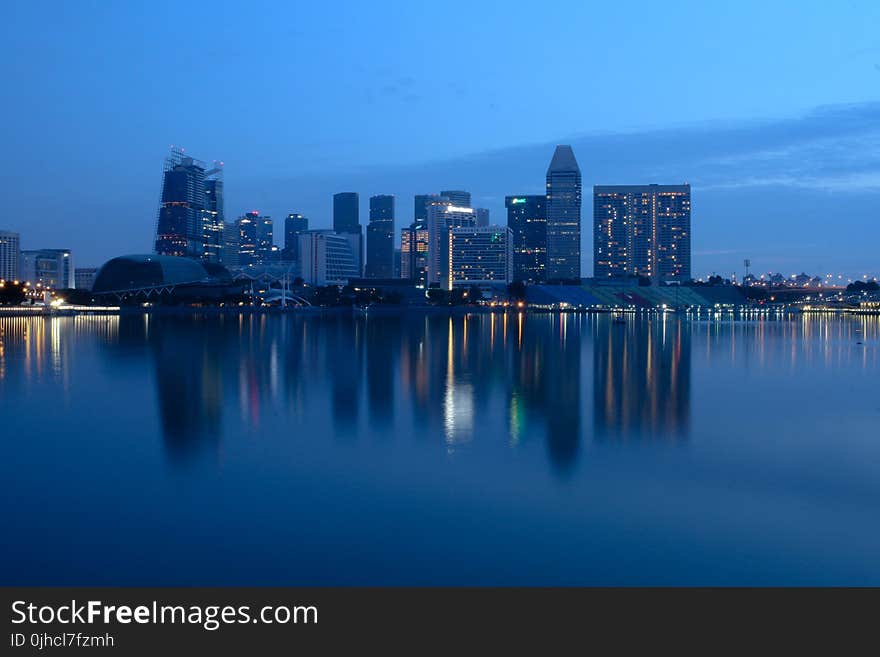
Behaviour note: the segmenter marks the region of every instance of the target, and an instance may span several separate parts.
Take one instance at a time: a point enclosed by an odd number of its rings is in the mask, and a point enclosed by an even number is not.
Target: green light
[[[514,198],[511,200],[511,204],[522,204],[527,202],[527,199],[523,198]]]

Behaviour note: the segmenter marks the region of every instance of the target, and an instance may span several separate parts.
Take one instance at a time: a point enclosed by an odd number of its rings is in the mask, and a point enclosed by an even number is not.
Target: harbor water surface
[[[302,317],[296,315],[0,317],[0,397],[3,548],[1,584],[214,585],[411,585],[880,584],[880,323],[876,317],[688,318],[670,314],[614,320],[606,315],[508,313],[464,316]]]

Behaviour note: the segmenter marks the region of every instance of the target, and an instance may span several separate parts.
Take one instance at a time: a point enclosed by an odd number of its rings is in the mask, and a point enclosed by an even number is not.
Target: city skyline
[[[694,196],[693,273],[698,276],[739,271],[748,257],[756,269],[860,274],[877,272],[872,245],[880,236],[873,210],[880,192],[878,73],[880,64],[873,29],[880,7],[860,0],[842,8],[808,3],[796,11],[747,1],[730,8],[675,0],[660,7],[641,7],[637,22],[626,5],[592,7],[565,1],[529,22],[539,38],[556,37],[563,56],[513,47],[511,37],[522,29],[525,5],[514,2],[502,16],[483,6],[460,5],[467,14],[455,53],[428,49],[409,26],[430,24],[455,7],[406,7],[380,2],[369,9],[344,2],[352,20],[339,25],[327,7],[271,7],[259,12],[229,5],[209,16],[159,1],[147,9],[114,5],[39,9],[39,2],[13,7],[3,69],[17,98],[3,109],[12,129],[3,142],[17,157],[1,165],[8,207],[0,228],[22,234],[22,249],[70,248],[82,265],[96,266],[118,253],[151,250],[158,163],[172,143],[202,157],[221,157],[226,163],[226,222],[255,208],[279,221],[293,211],[309,217],[314,228],[330,228],[330,196],[343,189],[398,197],[398,228],[409,223],[408,198],[428,190],[469,189],[474,208],[489,208],[492,217],[504,217],[504,196],[539,193],[548,150],[558,143],[571,143],[581,162],[585,193],[595,185],[691,183]],[[636,78],[648,103],[602,100],[593,91]],[[840,229],[820,238],[801,227],[830,219]],[[382,27],[383,47],[362,58],[371,30]],[[239,45],[241,31],[260,35],[264,47],[255,51]],[[582,274],[590,275],[591,233],[581,242]],[[156,88],[173,90],[174,102],[155,109]],[[646,60],[658,71],[676,71],[679,77],[644,74]],[[623,21],[629,28],[624,38],[603,28]],[[780,39],[774,25],[784,23],[798,39]],[[103,25],[99,58],[93,36],[94,25]],[[194,36],[184,27],[195,22],[205,28]],[[177,45],[173,53],[160,46],[172,39]],[[471,75],[449,76],[457,67]]]
[[[695,278],[703,278],[714,273],[742,274],[742,259],[753,259],[755,270],[763,271],[830,273],[854,279],[864,275],[875,276],[880,266],[870,261],[876,260],[859,251],[860,244],[854,245],[852,258],[841,256],[800,256],[796,253],[816,249],[818,244],[808,241],[791,242],[791,233],[782,222],[772,223],[764,227],[765,239],[753,239],[749,247],[726,243],[717,246],[733,248],[705,249],[705,231],[718,230],[718,202],[734,194],[747,216],[740,223],[748,223],[748,209],[765,202],[768,194],[779,195],[779,190],[773,185],[745,185],[717,182],[702,188],[692,185],[700,200],[694,213],[693,258],[693,274]],[[77,262],[89,266],[98,266],[114,255],[152,250],[137,243],[139,234],[152,245],[156,235],[152,229],[144,236],[145,229],[155,225],[155,203],[137,225],[126,226],[126,233],[119,236],[121,247],[115,251],[98,247],[94,240],[81,241],[82,237],[74,230],[57,232],[69,236],[66,240],[59,237],[37,238],[26,224],[22,225],[12,216],[1,228],[22,235],[22,249],[56,248],[60,245],[77,253]],[[814,215],[834,204],[847,210],[846,215],[854,230],[865,230],[859,218],[859,206],[867,206],[873,195],[868,188],[850,188],[839,182],[839,191],[825,189],[820,184],[814,189],[804,186],[799,187],[801,195],[813,200],[812,207],[806,211]],[[311,193],[301,202],[276,202],[279,211],[259,211],[269,216],[284,217],[292,211],[312,217],[311,226],[315,228],[331,228],[333,185],[328,179],[327,196],[315,201],[316,193]],[[581,264],[583,277],[592,275],[592,230],[585,230],[581,240]],[[505,216],[504,196],[498,197],[476,194],[472,205],[489,205],[496,216]],[[364,183],[362,194],[402,196],[387,190],[402,187],[401,183],[389,182],[375,187],[386,191],[374,192],[372,184]],[[658,175],[651,179],[624,178],[618,174],[615,184],[655,184],[665,182]],[[849,108],[838,118],[864,121],[872,112]],[[402,213],[395,218],[395,231],[399,230],[412,222],[407,210],[410,203],[404,202]],[[236,202],[235,209],[226,211],[227,222],[240,213],[237,208],[252,208],[254,203]],[[533,182],[519,183],[521,193],[537,193],[540,186]],[[589,198],[593,186],[603,186],[585,181],[583,185]],[[463,166],[462,171],[478,173],[478,168]],[[155,190],[155,169],[150,185],[140,185]],[[606,137],[603,152],[616,137]],[[533,159],[537,160],[537,147],[529,147]],[[701,224],[703,206],[709,222]],[[110,226],[101,226],[102,231],[113,233]],[[510,196],[509,185],[499,186]],[[788,240],[778,239],[781,233],[787,233]],[[412,198],[424,192],[418,187]],[[399,247],[399,235],[395,235],[395,246]],[[303,208],[319,208],[310,213]],[[539,161],[532,168],[541,169]],[[513,179],[523,180],[522,173]],[[362,229],[366,229],[366,222],[361,222]],[[663,141],[662,133],[655,138]],[[393,174],[381,174],[383,179]],[[755,220],[763,215],[753,214]]]

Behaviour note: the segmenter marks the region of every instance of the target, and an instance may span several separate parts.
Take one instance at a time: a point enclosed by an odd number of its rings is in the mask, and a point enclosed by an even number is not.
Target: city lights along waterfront
[[[7,524],[1,577],[6,584],[174,585],[519,584],[879,584],[880,529],[875,521],[880,479],[876,375],[880,360],[880,320],[876,316],[766,315],[745,322],[726,316],[530,313],[374,316],[279,314],[206,315],[190,314],[0,317],[0,396],[3,400],[6,448],[0,475],[11,491],[0,503]]]

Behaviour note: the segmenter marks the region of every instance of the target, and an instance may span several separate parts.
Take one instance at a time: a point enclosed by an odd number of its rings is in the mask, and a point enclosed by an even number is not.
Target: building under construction
[[[161,255],[187,257],[207,262],[220,262],[224,220],[222,162],[214,162],[211,166],[186,154],[184,149],[173,148],[164,163],[160,201],[156,226],[155,253]]]

